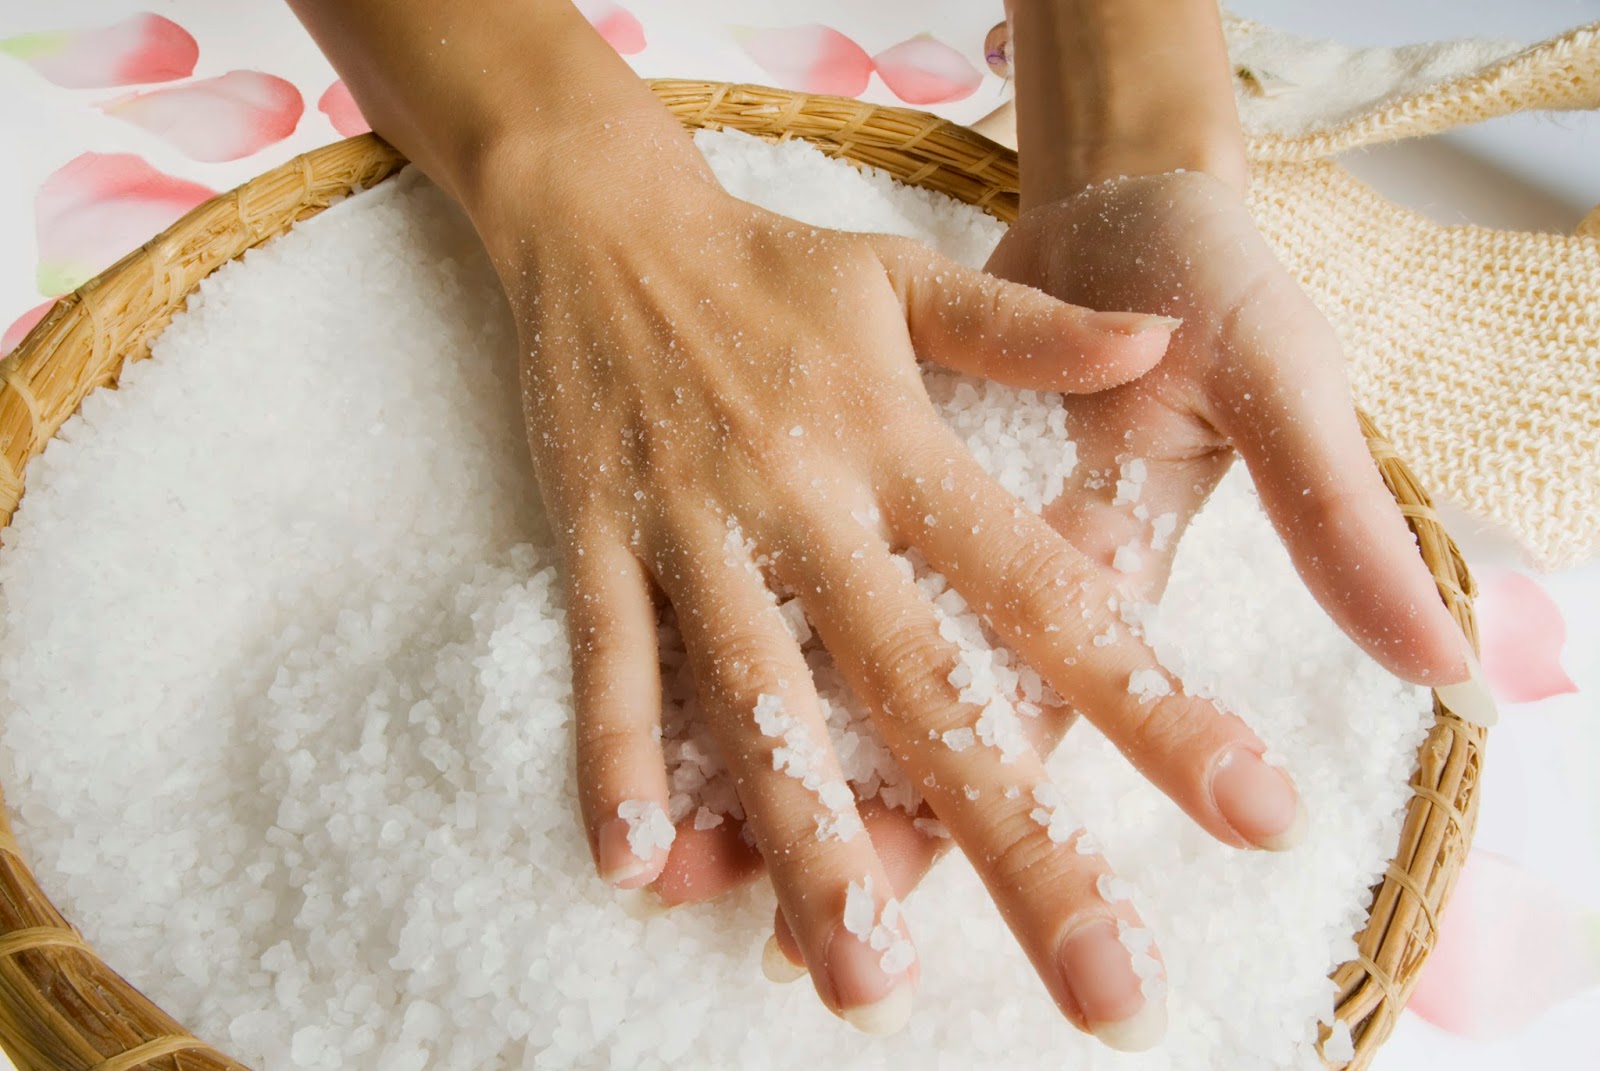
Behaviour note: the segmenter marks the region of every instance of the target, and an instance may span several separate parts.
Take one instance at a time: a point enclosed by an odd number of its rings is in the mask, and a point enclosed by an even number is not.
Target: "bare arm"
[[[516,205],[542,195],[596,195],[617,181],[618,163],[647,156],[654,183],[666,190],[679,181],[701,186],[713,181],[689,139],[641,81],[568,0],[476,0],[458,5],[418,0],[288,0],[346,82],[371,125],[465,207],[498,260],[510,251],[499,247],[522,221],[511,216]]]
[[[1183,169],[1208,172],[1242,190],[1247,178],[1243,146],[1216,0],[1008,0],[1013,30],[1011,52],[1015,71],[1025,204],[1045,203],[1104,179]]]

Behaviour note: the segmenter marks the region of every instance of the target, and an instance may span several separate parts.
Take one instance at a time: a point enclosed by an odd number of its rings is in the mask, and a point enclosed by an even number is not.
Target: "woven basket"
[[[23,492],[25,467],[93,389],[116,384],[123,362],[147,358],[149,344],[208,273],[348,194],[386,179],[405,163],[399,153],[371,134],[309,152],[200,207],[61,301],[0,366],[0,528],[9,522]],[[21,1071],[211,1071],[244,1066],[193,1036],[106,965],[51,903],[25,864],[9,826],[0,815],[0,1042]],[[1435,702],[1435,723],[1419,753],[1406,820],[1385,879],[1374,890],[1368,921],[1357,937],[1359,956],[1335,971],[1339,1017],[1351,1027],[1358,1053],[1352,1067],[1363,1068],[1392,1029],[1437,934],[1438,914],[1462,866],[1476,816],[1476,788],[1485,734]],[[686,127],[731,127],[772,139],[802,137],[830,153],[883,169],[905,182],[949,194],[1010,222],[1017,213],[1018,168],[1015,154],[961,127],[921,112],[757,87],[657,80],[653,90]],[[1371,452],[1415,533],[1444,600],[1468,637],[1475,637],[1470,576],[1426,495],[1375,427],[1362,417]]]

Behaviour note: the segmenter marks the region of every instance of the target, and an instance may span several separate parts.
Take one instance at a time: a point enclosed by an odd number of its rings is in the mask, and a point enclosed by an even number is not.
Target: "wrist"
[[[1225,125],[1215,130],[1187,129],[1174,138],[1157,127],[1136,127],[1120,131],[1106,131],[1087,139],[1062,138],[1043,166],[1034,169],[1027,184],[1026,199],[1031,203],[1045,203],[1069,197],[1087,187],[1116,178],[1147,176],[1177,171],[1200,172],[1210,175],[1242,194],[1248,186],[1248,164],[1238,127]]]
[[[563,128],[560,132],[512,130],[476,153],[467,169],[473,176],[457,195],[506,283],[514,276],[538,275],[540,261],[570,256],[575,249],[610,247],[618,257],[629,243],[677,226],[678,236],[707,225],[708,216],[728,198],[691,140],[671,116],[657,106],[640,114],[611,113],[584,129]]]
[[[1248,174],[1234,98],[1232,76],[1214,0],[1018,0],[1010,6],[1024,207],[1069,196],[1085,186],[1119,176],[1158,174],[1180,169],[1207,172],[1242,192]]]

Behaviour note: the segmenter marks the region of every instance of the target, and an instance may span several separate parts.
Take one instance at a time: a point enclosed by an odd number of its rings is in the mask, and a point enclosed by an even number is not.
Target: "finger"
[[[794,929],[819,996],[828,1007],[864,1032],[893,1033],[909,1018],[915,977],[914,951],[885,872],[861,826],[852,793],[840,770],[807,666],[760,573],[735,548],[742,543],[713,519],[692,519],[674,526],[681,537],[660,562],[658,577],[675,608],[705,710],[772,879],[781,907]]]
[[[760,855],[745,834],[743,822],[726,818],[710,828],[700,828],[693,816],[681,820],[669,861],[651,888],[666,907],[712,900],[758,877],[764,869]],[[903,896],[919,882],[932,862],[951,845],[947,829],[925,808],[914,816],[875,797],[858,802],[858,810],[897,895]],[[1030,743],[1042,754],[1052,753],[1076,718],[1075,712],[1063,707],[1044,710],[1041,715],[1025,719],[1023,724]],[[791,967],[803,968],[803,958],[779,909],[775,929]],[[791,980],[800,975],[771,962],[773,980]],[[772,954],[769,948],[764,965]]]
[[[1177,321],[1164,316],[1122,312],[1099,312],[1061,302],[1039,290],[963,267],[913,239],[877,234],[869,238],[905,310],[909,330],[918,356],[958,371],[989,378],[1023,388],[1078,393],[1098,391],[1133,380],[1153,367],[1161,358]]]
[[[1249,468],[1264,507],[1309,589],[1340,627],[1377,660],[1404,679],[1437,686],[1467,681],[1475,675],[1466,640],[1443,603],[1415,540],[1375,464],[1354,412],[1337,341],[1307,298],[1295,292],[1284,301],[1305,303],[1303,308],[1250,308],[1241,331],[1271,351],[1242,356],[1235,375],[1213,392],[1213,422],[1233,440]],[[1485,689],[1475,696],[1468,687],[1451,706],[1470,720],[1492,720],[1493,707]],[[1309,321],[1320,326],[1309,331],[1302,326]]]
[[[707,829],[696,828],[694,816],[689,816],[678,823],[676,840],[667,862],[651,889],[666,907],[709,901],[752,881],[764,872],[760,853],[744,838],[744,823],[726,818],[717,826]]]
[[[860,806],[863,822],[888,876],[894,895],[903,899],[916,887],[934,863],[953,844],[946,829],[926,808],[914,815],[898,808],[887,807],[878,799],[864,801]],[[778,982],[793,981],[804,974],[803,958],[798,944],[781,910],[775,912],[774,933],[763,953],[763,969],[769,979]]]
[[[883,495],[886,522],[925,555],[983,616],[991,627],[1072,706],[1094,722],[1146,777],[1217,838],[1232,845],[1285,849],[1303,837],[1307,818],[1291,779],[1265,761],[1265,746],[1237,716],[1223,712],[1214,701],[1181,695],[1181,686],[1142,640],[1135,607],[1123,605],[1114,581],[1038,517],[1021,509],[950,436],[939,460],[925,460],[919,470],[930,476],[901,482]]]
[[[879,541],[847,520],[826,531],[809,530],[801,520],[784,518],[791,540],[776,566],[811,605],[809,615],[847,680],[872,709],[882,739],[970,860],[1058,1006],[1071,1021],[1116,1047],[1147,1048],[1165,1030],[1164,998],[1146,992],[1140,972],[1159,974],[1159,963],[1144,940],[1135,954],[1118,939],[1130,931],[1145,934],[1129,904],[1100,896],[1113,878],[1103,857],[1077,849],[1086,843],[1077,824],[1064,814],[1055,819],[1050,787],[1038,755],[1022,736],[1017,714],[998,692],[974,703],[949,682],[959,662],[955,647],[942,637],[937,613]]]
[[[620,888],[638,888],[654,879],[666,861],[674,834],[666,813],[668,794],[663,755],[658,739],[661,704],[655,613],[646,571],[625,545],[598,529],[573,543],[566,559],[567,625],[571,648],[580,806],[600,877]]]

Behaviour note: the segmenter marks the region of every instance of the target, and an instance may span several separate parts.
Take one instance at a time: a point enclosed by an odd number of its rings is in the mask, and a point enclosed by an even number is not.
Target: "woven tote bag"
[[[1338,331],[1347,350],[1355,396],[1424,483],[1517,539],[1542,569],[1572,565],[1600,553],[1600,209],[1588,216],[1573,235],[1512,232],[1471,225],[1443,225],[1384,199],[1332,160],[1336,154],[1399,139],[1420,137],[1524,110],[1600,109],[1600,22],[1527,48],[1490,41],[1360,50],[1298,38],[1241,20],[1229,20],[1228,35],[1252,164],[1251,206],[1264,233]]]

